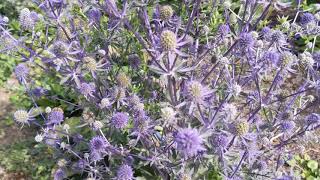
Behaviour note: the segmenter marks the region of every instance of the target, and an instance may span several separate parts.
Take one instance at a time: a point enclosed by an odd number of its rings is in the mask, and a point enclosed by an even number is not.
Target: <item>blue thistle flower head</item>
[[[262,36],[262,37],[267,38],[265,37],[269,36],[272,31],[271,28],[270,29],[267,25],[266,27],[263,27],[260,32]]]
[[[65,55],[66,53],[67,55],[68,49],[68,45],[62,41],[58,41],[54,42],[52,46],[49,49],[49,51],[55,55],[55,56],[60,57]]]
[[[93,84],[86,83],[82,83],[80,87],[80,91],[82,95],[83,94],[85,97],[92,96],[93,96],[94,91],[95,93],[95,88]]]
[[[300,21],[301,25],[306,25],[316,20],[315,19],[315,18],[313,14],[306,12],[305,14],[304,12],[300,18]]]
[[[38,15],[35,11],[31,11],[30,14],[30,18],[35,22],[37,22],[39,20],[39,16]]]
[[[239,40],[239,44],[241,49],[245,49],[246,50],[252,48],[254,45],[254,39],[251,33],[242,33],[240,36]]]
[[[141,64],[141,60],[139,56],[137,54],[133,54],[128,56],[128,60],[130,65],[133,69],[137,69],[139,68]]]
[[[295,127],[295,123],[292,121],[287,120],[285,121],[280,124],[280,128],[282,132],[291,132]]]
[[[315,113],[314,113],[310,114],[310,115],[306,117],[306,124],[308,125],[315,124],[320,122],[320,115]]]
[[[101,136],[97,136],[93,137],[90,141],[90,150],[93,152],[104,152],[106,148],[107,146],[108,148],[109,142]]]
[[[205,150],[205,149],[202,144],[203,144],[203,139],[200,135],[196,129],[186,128],[182,129],[180,129],[177,133],[174,138],[174,142],[175,141],[177,146],[177,150],[180,152],[183,157],[190,157],[194,156],[198,153]]]
[[[320,51],[317,51],[319,52],[315,52],[313,55],[313,58],[315,62],[320,64]]]
[[[117,171],[116,178],[118,180],[132,180],[134,178],[133,174],[133,170],[129,165],[123,164],[125,165],[121,165],[118,169]]]
[[[103,159],[103,155],[102,152],[95,151],[91,151],[90,154],[90,156],[89,157],[92,162],[96,162],[102,160]]]
[[[226,135],[220,134],[215,136],[214,136],[211,142],[211,143],[214,147],[221,148],[226,148],[228,144],[228,139]]]
[[[122,129],[126,127],[128,123],[129,119],[128,115],[124,113],[120,112],[118,112],[114,114],[111,120],[111,124],[116,128],[118,129]]]
[[[48,118],[50,124],[61,124],[59,123],[63,122],[64,118],[64,114],[62,109],[60,108],[53,108],[53,110],[49,113]]]
[[[101,18],[101,14],[100,10],[96,8],[93,8],[89,10],[88,14],[90,21],[95,23],[98,24],[99,24]]]
[[[270,37],[269,41],[276,43],[279,43],[277,44],[285,42],[285,35],[283,34],[284,33],[278,30],[274,30],[276,31],[273,31]]]
[[[34,27],[35,23],[35,22],[31,16],[31,13],[29,9],[27,8],[23,8],[20,12],[19,17],[19,21],[22,28],[23,29],[27,30],[31,30]]]
[[[72,165],[72,169],[77,172],[83,172],[87,164],[88,164],[86,160],[82,159],[79,160]]]
[[[199,82],[194,80],[187,82],[186,87],[186,93],[189,99],[193,102],[197,103],[202,104],[205,99],[211,96],[212,92],[208,87],[203,85]]]
[[[48,91],[41,87],[37,87],[33,89],[32,88],[32,93],[34,96],[38,98],[46,94],[47,92]]]
[[[254,163],[252,168],[255,169],[260,170],[258,171],[263,171],[267,169],[268,166],[266,162],[262,160],[259,160]]]
[[[66,176],[66,174],[64,170],[60,168],[56,170],[54,174],[54,180],[63,180]]]
[[[268,62],[270,62],[274,65],[277,65],[279,63],[280,57],[279,53],[278,53],[274,51],[269,51],[265,52],[262,59]]]
[[[223,37],[224,37],[230,33],[230,30],[229,25],[225,24],[223,24],[219,26],[218,29],[218,34],[222,36]]]
[[[175,33],[169,30],[166,30],[162,31],[162,32],[160,36],[160,40],[161,46],[162,46],[164,50],[174,50],[177,46],[177,38]]]
[[[17,65],[15,69],[15,73],[16,77],[20,80],[24,79],[28,76],[29,72],[29,68],[25,65],[27,64],[21,63]]]

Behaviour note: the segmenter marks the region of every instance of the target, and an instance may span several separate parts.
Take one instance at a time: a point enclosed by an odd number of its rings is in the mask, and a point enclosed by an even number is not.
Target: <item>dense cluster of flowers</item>
[[[219,166],[224,179],[240,179],[248,176],[278,179],[294,179],[283,165],[295,152],[293,146],[298,146],[300,141],[305,141],[304,135],[318,129],[320,125],[319,105],[320,101],[320,52],[316,51],[316,39],[320,34],[320,13],[303,12],[298,2],[295,16],[278,19],[281,24],[275,19],[270,19],[272,23],[265,25],[267,13],[287,5],[278,1],[256,0],[244,0],[237,9],[229,1],[216,1],[183,1],[181,9],[165,4],[159,4],[153,1],[84,1],[80,0],[67,3],[57,0],[39,0],[37,5],[41,11],[37,12],[23,9],[19,18],[23,37],[14,37],[7,28],[7,23],[0,23],[1,31],[1,41],[11,42],[4,49],[11,52],[13,48],[22,61],[15,69],[15,73],[34,104],[34,108],[29,111],[21,109],[14,113],[14,120],[20,124],[40,126],[40,131],[35,140],[40,143],[44,143],[59,152],[54,178],[58,180],[77,174],[89,179],[108,179],[131,180],[138,176],[158,176],[164,179],[195,179],[205,172],[210,172],[210,166]],[[46,93],[35,93],[36,85],[32,79],[32,70],[39,67],[45,76],[58,77],[66,93],[77,94],[76,99],[52,99],[70,105],[71,109],[82,114],[75,115],[60,107],[38,107],[37,98],[48,98],[57,97],[45,88]],[[302,36],[307,37],[310,41],[304,50],[300,51],[295,48],[295,41]],[[218,24],[213,26],[211,16],[220,13]],[[81,123],[74,125],[72,115],[79,117]],[[22,40],[32,35],[32,40],[27,42]],[[209,13],[206,8],[212,9]]]

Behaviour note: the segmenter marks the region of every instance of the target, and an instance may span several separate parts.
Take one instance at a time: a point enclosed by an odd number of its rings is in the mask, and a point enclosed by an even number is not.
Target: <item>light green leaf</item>
[[[314,161],[315,160],[310,160],[307,164],[307,165],[311,170],[315,170],[318,169],[318,162]]]

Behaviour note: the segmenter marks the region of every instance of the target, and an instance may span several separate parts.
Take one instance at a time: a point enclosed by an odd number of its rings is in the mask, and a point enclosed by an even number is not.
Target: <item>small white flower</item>
[[[251,33],[253,38],[257,39],[259,37],[259,33],[256,31],[252,31]]]
[[[45,110],[45,111],[48,115],[52,110],[51,107],[46,107]]]
[[[65,149],[67,146],[68,145],[64,142],[62,142],[61,141],[60,146],[61,149]]]
[[[39,143],[42,142],[43,138],[43,135],[39,134],[35,136],[35,141]]]
[[[99,50],[98,51],[98,55],[101,57],[105,56],[106,52],[105,50],[101,49]]]
[[[36,34],[36,36],[40,37],[41,36],[41,32],[39,30]]]
[[[87,159],[91,156],[90,155],[89,153],[84,153],[84,158]]]
[[[3,16],[3,22],[8,23],[9,22],[9,18],[5,16],[4,18]]]

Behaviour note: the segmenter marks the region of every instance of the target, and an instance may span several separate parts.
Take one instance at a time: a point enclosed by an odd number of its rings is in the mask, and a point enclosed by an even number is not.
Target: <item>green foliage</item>
[[[14,58],[10,57],[9,56],[4,54],[0,54],[0,86],[3,86],[4,82],[6,82],[6,81],[10,76],[11,75],[15,65],[15,61],[16,62]]]
[[[1,0],[0,7],[0,14],[3,15],[7,16],[10,19],[17,18],[19,15],[19,10],[23,8],[23,7],[27,7],[32,1],[18,0]]]
[[[52,170],[54,163],[51,159],[51,155],[48,151],[46,145],[36,144],[33,139],[26,140],[6,146],[2,146],[0,149],[0,163],[7,171],[12,172],[22,172],[32,179],[43,180],[50,179]]]
[[[310,159],[312,158],[308,155],[307,154],[303,155],[298,155],[294,157],[295,158],[289,161],[289,165],[295,170],[295,174],[298,176],[308,180],[315,180],[320,179],[320,171],[319,164],[316,160]]]

